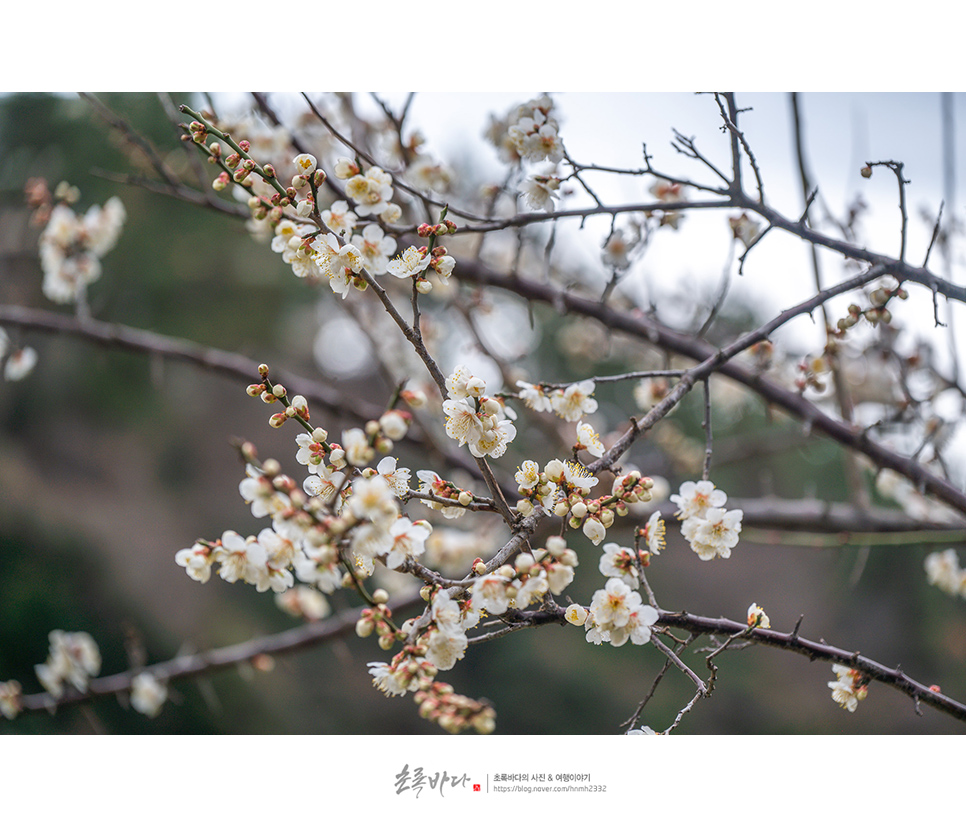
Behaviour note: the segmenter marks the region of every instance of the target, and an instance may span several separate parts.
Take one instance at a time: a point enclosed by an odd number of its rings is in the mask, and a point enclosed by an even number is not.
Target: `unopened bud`
[[[872,175],[872,169],[870,165],[865,165],[860,169],[860,173],[863,178],[870,178]]]

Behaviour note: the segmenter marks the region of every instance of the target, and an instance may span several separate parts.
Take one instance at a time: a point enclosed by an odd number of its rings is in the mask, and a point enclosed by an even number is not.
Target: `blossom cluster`
[[[926,557],[924,564],[928,583],[953,596],[959,596],[966,597],[966,569],[961,568],[958,557],[954,549],[949,549],[939,552],[933,552]]]
[[[629,513],[629,505],[649,501],[652,481],[635,470],[615,480],[612,494],[593,499],[589,498],[592,489],[599,480],[579,462],[552,459],[541,470],[537,461],[527,460],[522,463],[515,476],[522,499],[517,504],[517,509],[524,517],[539,512],[568,518],[568,525],[574,529],[581,528],[584,534],[596,545],[605,540],[607,528],[611,527],[617,517]]]
[[[598,402],[593,397],[596,383],[592,380],[585,380],[562,387],[552,387],[520,381],[516,384],[520,389],[519,396],[530,409],[540,412],[552,412],[562,419],[571,422],[580,420],[584,414],[594,413],[598,407]]]
[[[703,560],[707,561],[716,558],[730,558],[732,547],[737,546],[743,514],[741,510],[730,510],[723,509],[728,497],[725,492],[716,488],[711,481],[703,480],[696,482],[684,482],[677,493],[670,498],[679,508],[676,515],[682,522],[681,531],[695,553]]]
[[[629,640],[636,645],[644,645],[651,640],[651,626],[658,621],[659,615],[655,608],[644,603],[639,593],[631,589],[621,578],[613,577],[606,581],[605,587],[594,592],[589,610],[575,603],[569,606],[565,616],[569,622],[584,627],[587,641],[599,645],[605,641],[618,648]]]
[[[65,632],[61,630],[56,630],[49,633],[50,647],[46,663],[35,665],[35,671],[39,680],[46,690],[57,699],[64,694],[64,684],[68,683],[80,692],[87,692],[89,679],[99,674],[101,663],[101,655],[93,638],[87,632]]]
[[[559,135],[559,124],[551,114],[554,104],[550,96],[544,95],[512,108],[507,115],[500,119],[492,116],[486,137],[497,149],[504,162],[516,162],[523,160],[534,162],[545,160],[556,164],[563,159],[563,145]]]
[[[513,415],[499,399],[485,397],[486,382],[471,373],[466,366],[459,365],[446,380],[448,399],[444,400],[442,408],[446,416],[445,428],[448,437],[459,441],[460,446],[466,445],[473,456],[479,458],[486,456],[497,458],[505,453],[507,446],[516,436],[516,428],[511,419]]]
[[[126,218],[126,212],[120,199],[111,197],[103,206],[91,206],[84,215],[79,215],[64,201],[52,207],[47,224],[40,237],[40,256],[43,273],[43,293],[52,300],[62,304],[75,302],[84,289],[102,275],[101,258],[115,246]]]
[[[849,712],[854,712],[860,700],[864,700],[867,695],[867,687],[868,679],[859,672],[841,664],[833,664],[832,671],[837,675],[837,679],[827,684],[832,691],[831,696],[834,701]]]
[[[554,594],[561,594],[574,579],[574,569],[578,563],[575,551],[568,547],[565,539],[559,536],[552,536],[547,539],[545,548],[536,548],[532,552],[519,554],[512,565],[505,565],[492,572],[477,576],[471,587],[470,607],[474,612],[498,616],[510,609],[523,609],[541,600],[548,591]]]

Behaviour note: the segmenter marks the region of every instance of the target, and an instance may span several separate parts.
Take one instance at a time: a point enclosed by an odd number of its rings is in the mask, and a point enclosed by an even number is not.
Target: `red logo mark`
[[[473,787],[473,792],[477,792],[481,791],[481,785],[479,784],[474,784]]]

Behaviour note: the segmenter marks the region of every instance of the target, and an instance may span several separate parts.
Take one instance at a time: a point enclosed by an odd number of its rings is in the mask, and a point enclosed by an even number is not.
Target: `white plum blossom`
[[[540,412],[552,410],[552,405],[550,397],[546,395],[542,386],[520,381],[516,385],[521,389],[519,396],[530,409]]]
[[[644,526],[644,535],[648,550],[651,555],[657,555],[665,547],[665,531],[666,527],[665,523],[661,517],[660,511],[655,511],[649,518],[647,522]]]
[[[185,569],[190,578],[203,584],[210,580],[211,572],[211,566],[214,560],[211,548],[204,544],[199,542],[192,547],[179,550],[176,554],[176,563]]]
[[[510,579],[499,571],[477,577],[472,585],[471,598],[471,608],[478,612],[486,611],[489,615],[498,616],[506,612],[510,604],[510,599],[507,592]]]
[[[657,622],[658,616],[656,609],[643,603],[640,595],[619,578],[609,578],[604,588],[596,591],[592,598],[589,615],[585,623],[588,641],[597,643],[598,639],[619,647],[629,639],[636,645],[642,645],[650,641],[650,626]]]
[[[141,672],[132,679],[130,704],[135,710],[151,718],[156,717],[167,699],[167,689],[166,685],[148,672]]]
[[[443,404],[443,410],[446,415],[445,429],[448,436],[453,439],[459,441],[460,446],[482,439],[483,429],[483,424],[474,406],[464,399],[458,400],[447,399]]]
[[[552,410],[565,421],[577,421],[585,414],[593,413],[598,409],[598,403],[593,397],[596,383],[592,380],[586,380],[570,385],[564,389],[556,389],[550,396]]]
[[[583,626],[588,618],[588,610],[579,604],[574,603],[568,606],[565,613],[565,619],[572,624],[579,626]]]
[[[315,252],[311,257],[321,277],[328,280],[334,293],[346,297],[352,284],[352,278],[361,271],[364,265],[361,253],[356,247],[350,244],[341,244],[334,234],[330,233],[324,236],[318,235],[309,246]]]
[[[832,670],[837,676],[837,680],[828,683],[828,687],[832,690],[831,696],[836,703],[850,712],[854,712],[857,707],[859,701],[864,700],[867,695],[867,686],[862,681],[861,673],[841,664],[833,664]]]
[[[89,679],[99,674],[101,663],[101,655],[93,638],[85,632],[65,632],[61,630],[56,630],[49,633],[50,649],[46,663],[35,665],[35,671],[40,682],[48,692],[56,698],[60,698],[64,691],[64,684],[69,683],[80,692],[87,692]]]
[[[10,720],[14,719],[22,710],[21,694],[22,690],[21,684],[15,680],[10,680],[5,682],[0,682],[0,713],[6,718]]]
[[[444,285],[448,285],[448,279],[451,277],[456,264],[455,258],[449,255],[442,255],[432,261],[432,266]]]
[[[298,174],[304,177],[312,173],[317,169],[318,165],[316,157],[308,153],[304,153],[296,156],[293,160],[293,164]]]
[[[339,470],[327,466],[318,469],[316,474],[309,475],[303,482],[302,489],[308,495],[320,498],[323,502],[327,502],[345,485],[346,479],[344,474],[339,474]],[[335,501],[335,510],[342,508],[340,502]]]
[[[749,627],[754,627],[767,629],[771,628],[770,619],[763,609],[757,603],[753,603],[748,607],[747,618],[747,623]]]
[[[350,428],[342,432],[342,446],[345,452],[345,457],[349,464],[359,467],[364,467],[371,461],[375,454],[375,450],[371,447],[367,434],[360,428]]]
[[[604,264],[616,270],[621,271],[627,269],[630,264],[629,255],[630,247],[638,241],[627,239],[623,230],[615,229],[609,236],[603,246],[601,257]]]
[[[378,215],[389,209],[393,192],[391,175],[376,166],[371,166],[364,174],[357,174],[347,180],[345,187],[345,194],[356,203],[355,214],[359,217],[367,217],[371,215]]]
[[[630,588],[635,589],[639,588],[639,573],[636,555],[632,549],[610,542],[604,544],[603,553],[599,561],[599,572],[605,576],[618,578],[625,582]]]
[[[711,481],[703,480],[695,483],[690,481],[682,483],[678,494],[672,495],[669,499],[680,507],[676,515],[681,521],[695,516],[702,517],[707,509],[723,507],[727,500],[727,495],[721,489],[716,489]]]
[[[398,515],[394,492],[386,479],[377,475],[369,479],[363,478],[356,478],[352,484],[352,493],[347,502],[347,508],[356,519],[367,520],[381,527],[389,528]]]
[[[294,579],[288,568],[292,565],[295,559],[297,548],[294,542],[278,534],[274,529],[266,528],[257,535],[257,542],[265,550],[267,557],[264,563],[257,564],[254,568],[252,577],[257,591],[262,592],[271,589],[278,594],[293,586]]]
[[[482,419],[483,427],[480,435],[467,441],[469,450],[474,457],[481,458],[487,455],[494,458],[499,458],[505,453],[507,446],[516,436],[517,431],[515,425],[509,420],[499,420],[494,416],[488,415]]]
[[[33,347],[25,346],[10,352],[4,366],[4,380],[9,381],[20,381],[29,375],[35,367],[38,360],[38,353]]]
[[[926,557],[924,564],[928,583],[951,595],[966,594],[966,571],[961,569],[956,551],[951,548],[941,552],[933,552]]]
[[[382,459],[377,466],[377,471],[386,481],[396,496],[403,499],[409,491],[409,483],[411,476],[409,468],[397,468],[397,459],[389,456]]]
[[[438,669],[443,670],[448,670],[453,668],[458,660],[462,659],[469,641],[463,632],[456,633],[433,628],[426,642],[426,659]]]
[[[230,530],[224,533],[213,552],[219,564],[218,575],[230,584],[240,580],[250,584],[256,584],[258,571],[264,569],[269,556],[263,546],[254,540],[249,540]]]
[[[582,530],[585,536],[595,545],[601,544],[606,536],[606,530],[603,524],[596,518],[592,516],[587,516],[584,521],[582,526]]]
[[[565,483],[572,489],[589,489],[597,485],[599,479],[591,473],[588,469],[578,462],[567,460],[562,463],[562,477]],[[548,470],[550,466],[548,463]]]
[[[427,154],[419,154],[409,165],[406,171],[406,181],[416,189],[428,191],[444,192],[448,190],[455,174],[450,169]]]
[[[559,196],[560,178],[553,176],[534,175],[524,183],[522,194],[524,200],[528,207],[536,211],[553,211],[555,205],[554,200]]]
[[[239,483],[239,491],[245,502],[250,504],[252,513],[255,518],[261,518],[275,515],[291,506],[291,501],[287,495],[274,489],[271,480],[249,463],[246,467],[246,477]]]
[[[386,567],[395,570],[402,566],[407,558],[419,556],[425,551],[425,543],[432,531],[432,526],[424,520],[413,521],[407,517],[401,516],[393,522],[388,532],[392,538],[392,546],[385,555]]]
[[[540,470],[539,465],[536,461],[530,460],[524,460],[513,477],[520,486],[529,489],[533,489],[539,483],[540,477]]]
[[[340,157],[336,162],[333,171],[335,176],[340,179],[348,179],[359,174],[360,170],[357,164],[351,159],[344,157]]]
[[[39,243],[41,265],[44,273],[43,291],[46,296],[57,303],[70,303],[76,301],[80,293],[101,275],[101,258],[115,246],[127,214],[119,198],[111,197],[102,207],[92,206],[84,216],[79,216],[66,204],[60,203],[52,209]]]
[[[593,427],[587,423],[579,422],[577,426],[577,443],[582,446],[592,455],[598,458],[602,457],[605,451],[604,445],[600,440],[598,433],[594,431]]]
[[[349,207],[346,201],[341,200],[333,203],[330,208],[322,211],[320,216],[322,221],[329,230],[335,234],[343,237],[347,235],[352,231],[357,220],[356,214],[349,210]]]
[[[431,255],[418,249],[414,246],[410,246],[394,259],[389,262],[386,268],[388,273],[398,278],[403,278],[415,276],[421,273],[430,265]]]
[[[387,272],[391,256],[395,253],[397,246],[396,240],[386,235],[379,225],[371,223],[364,227],[361,235],[352,235],[351,244],[359,250],[365,267],[372,275],[377,276]]]
[[[707,561],[718,557],[729,558],[733,547],[738,543],[743,514],[742,510],[727,511],[721,507],[707,510],[704,518],[693,516],[685,520],[682,525],[682,533],[689,542],[693,551],[703,560]]]

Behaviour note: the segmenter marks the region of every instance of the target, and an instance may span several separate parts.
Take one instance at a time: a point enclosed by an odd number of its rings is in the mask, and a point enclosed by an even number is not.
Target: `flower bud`
[[[865,165],[860,169],[860,173],[863,178],[870,178],[872,175],[872,169],[870,165]]]

